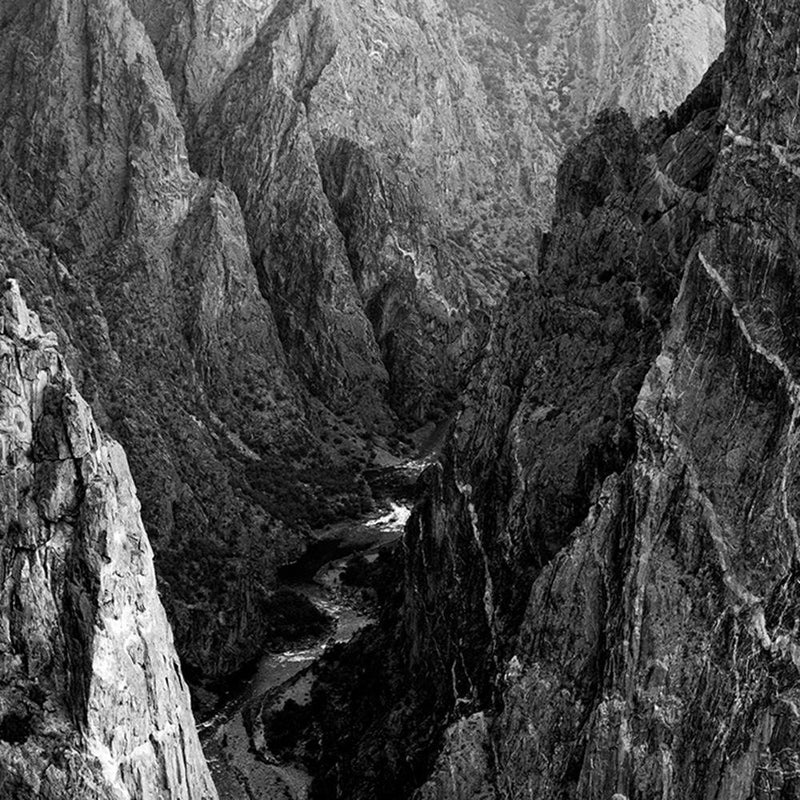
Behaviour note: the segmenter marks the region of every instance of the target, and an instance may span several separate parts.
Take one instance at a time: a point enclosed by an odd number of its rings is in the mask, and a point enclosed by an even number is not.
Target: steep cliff
[[[0,786],[3,797],[12,800],[37,797],[98,799],[151,797],[163,800],[210,800],[217,796],[201,751],[171,631],[156,590],[152,553],[140,516],[140,506],[122,447],[99,431],[61,356],[55,334],[43,334],[38,317],[26,307],[15,281],[4,279],[0,315],[0,556],[2,587],[0,598]]]
[[[797,231],[797,12],[774,0],[729,1],[726,53],[674,115],[635,129],[624,115],[602,115],[591,134],[570,152],[559,173],[556,224],[544,247],[539,276],[515,285],[496,322],[443,460],[425,475],[425,496],[406,531],[406,576],[398,632],[383,644],[412,674],[401,692],[374,691],[374,676],[358,675],[351,691],[373,691],[377,711],[362,713],[339,753],[324,739],[319,797],[391,796],[375,789],[376,763],[402,776],[404,789],[428,772],[416,798],[716,798],[793,797],[798,794],[797,521]],[[404,714],[422,726],[452,724],[438,739],[438,761],[425,754],[409,772],[392,739]],[[325,688],[320,703],[328,727],[342,690]],[[412,701],[434,679],[435,713]],[[406,722],[405,734],[413,746],[421,736]]]
[[[360,660],[370,665],[342,690],[333,677],[317,693],[323,732],[317,788],[320,797],[388,797],[409,795],[430,770],[446,721],[463,718],[448,734],[439,777],[423,790],[422,797],[448,796],[454,773],[473,783],[486,764],[484,780],[494,779],[490,740],[491,713],[502,703],[503,677],[525,616],[532,585],[546,564],[569,543],[574,530],[589,513],[595,493],[609,477],[623,471],[636,451],[633,405],[659,348],[685,261],[702,227],[710,169],[719,145],[720,68],[718,64],[678,118],[637,131],[624,111],[603,113],[589,136],[569,153],[559,173],[556,224],[544,241],[538,276],[517,280],[499,311],[483,359],[475,371],[442,461],[422,475],[422,498],[405,532],[405,579],[395,634],[367,645]],[[345,732],[334,720],[344,707],[357,710]],[[383,784],[388,773],[394,790]]]
[[[368,420],[386,406],[386,376],[371,329],[357,295],[341,234],[336,226],[322,190],[313,147],[305,120],[305,100],[335,50],[335,38],[328,18],[310,3],[282,2],[274,9],[240,68],[227,80],[219,97],[201,116],[198,153],[194,156],[201,172],[223,181],[238,195],[248,228],[249,241],[262,291],[274,308],[282,341],[293,365],[311,391],[341,413],[354,412]]]
[[[630,102],[637,117],[673,104],[694,84],[722,47],[720,2],[573,3],[473,5],[432,0],[406,2],[221,3],[164,3],[136,0],[130,4],[152,38],[188,134],[192,162],[201,174],[217,177],[234,189],[245,211],[251,248],[291,361],[297,360],[311,391],[342,409],[355,381],[365,388],[368,408],[383,396],[402,417],[418,421],[447,407],[485,337],[488,318],[511,276],[534,266],[540,227],[550,221],[555,171],[565,142],[607,103]]]
[[[406,574],[397,631],[340,656],[317,690],[319,797],[403,796],[430,775],[415,797],[692,797],[735,798],[792,796],[797,792],[796,492],[796,233],[794,227],[797,19],[774,3],[731,2],[726,54],[675,114],[635,129],[624,114],[603,114],[586,140],[571,150],[559,172],[554,231],[544,242],[538,275],[515,283],[500,311],[441,464],[430,468],[404,542]],[[344,704],[356,710],[345,731],[334,719]]]
[[[778,3],[729,2],[721,119],[727,124],[711,180],[705,228],[688,258],[667,334],[635,404],[637,452],[624,471],[610,478],[575,537],[535,582],[516,650],[517,670],[508,687],[496,737],[503,797],[522,797],[521,775],[532,792],[555,793],[567,771],[579,797],[602,798],[615,791],[630,797],[791,797],[797,793],[796,505],[798,501],[795,445],[797,340],[795,332],[796,256],[793,208],[797,177],[792,161],[797,103],[797,16]]]
[[[147,34],[121,0],[5,4],[0,12],[0,107],[3,119],[0,164],[3,254],[7,267],[49,324],[62,332],[71,367],[101,422],[125,444],[143,501],[144,518],[153,540],[167,606],[175,622],[179,649],[190,665],[211,676],[233,670],[259,651],[269,626],[263,614],[275,568],[301,547],[303,526],[327,516],[319,476],[338,471],[343,477],[327,489],[331,503],[359,503],[365,494],[358,480],[360,447],[347,445],[341,453],[320,442],[314,432],[330,426],[330,412],[309,398],[289,367],[270,306],[260,293],[238,201],[227,187],[197,177],[188,167],[183,130]]]

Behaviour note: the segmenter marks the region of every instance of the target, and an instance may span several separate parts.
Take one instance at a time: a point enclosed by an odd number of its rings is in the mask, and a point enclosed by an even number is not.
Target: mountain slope
[[[206,800],[217,797],[197,737],[189,699],[167,619],[157,594],[151,549],[141,521],[137,497],[122,447],[101,433],[61,357],[55,335],[43,333],[36,315],[28,310],[14,281],[4,281],[0,335],[0,450],[4,456],[0,479],[0,525],[3,569],[0,692],[0,788],[9,800],[37,797],[124,798],[156,797],[171,800]]]
[[[222,179],[234,188],[247,217],[251,249],[279,323],[283,344],[315,392],[340,406],[353,380],[384,395],[383,378],[362,324],[370,322],[389,381],[388,400],[402,418],[418,422],[448,407],[487,332],[487,319],[512,276],[534,268],[540,228],[550,220],[555,170],[569,132],[582,131],[601,105],[621,97],[634,103],[636,115],[656,111],[668,96],[670,104],[696,81],[721,47],[722,25],[719,3],[592,4],[588,6],[518,9],[502,4],[481,8],[430,0],[412,3],[255,3],[243,8],[217,2],[165,4],[139,0],[131,5],[152,38],[187,130],[193,166],[202,174]],[[632,75],[620,56],[642,50],[659,54]],[[576,98],[571,107],[551,99],[554,88]],[[654,22],[666,30],[667,43],[651,41]],[[636,87],[650,87],[662,81],[663,89],[634,96]],[[330,310],[330,300],[354,322],[346,323]],[[320,225],[320,247],[311,247],[316,224]],[[685,46],[676,32],[697,32]],[[528,14],[530,21],[514,26],[508,20]],[[312,164],[308,141],[312,141],[319,169]],[[608,95],[596,92],[597,84],[610,86]],[[677,63],[663,55],[672,46]]]
[[[182,130],[149,40],[123,1],[54,2],[4,5],[0,37],[3,80],[0,98],[4,121],[0,161],[5,262],[37,308],[65,335],[71,366],[100,419],[126,446],[143,500],[145,522],[153,538],[162,584],[183,657],[206,676],[237,669],[261,647],[268,625],[262,613],[275,567],[301,548],[303,521],[283,499],[288,487],[311,483],[306,493],[314,499],[313,473],[349,465],[357,476],[353,454],[341,456],[320,443],[312,430],[330,415],[312,402],[289,368],[270,307],[260,294],[238,202],[228,188],[198,177],[189,169]],[[364,492],[355,479],[341,481],[343,497],[358,497]]]

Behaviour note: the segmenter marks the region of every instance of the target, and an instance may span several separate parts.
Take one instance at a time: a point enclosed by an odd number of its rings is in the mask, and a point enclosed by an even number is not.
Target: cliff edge
[[[95,799],[156,798],[160,800],[214,800],[217,796],[201,750],[169,624],[157,593],[151,548],[141,522],[139,502],[122,447],[100,431],[66,367],[54,334],[44,334],[36,315],[28,310],[15,281],[7,280],[0,297],[0,593],[0,789],[7,800],[40,797]]]

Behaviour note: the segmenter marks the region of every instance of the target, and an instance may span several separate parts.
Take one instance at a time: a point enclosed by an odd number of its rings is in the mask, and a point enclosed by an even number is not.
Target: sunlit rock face
[[[796,53],[797,28],[779,3],[731,3],[719,115],[722,134],[704,198],[695,201],[703,219],[678,251],[680,284],[663,294],[676,300],[669,315],[648,300],[641,310],[661,321],[661,335],[650,342],[638,334],[640,369],[631,394],[618,364],[600,370],[599,379],[571,380],[575,398],[555,403],[548,396],[565,367],[548,367],[547,346],[541,339],[533,347],[536,369],[527,372],[528,394],[536,402],[516,406],[515,420],[537,419],[537,435],[518,438],[513,429],[498,441],[518,465],[510,499],[496,503],[497,491],[480,500],[471,535],[481,540],[494,583],[485,582],[486,596],[495,600],[486,627],[502,625],[502,587],[521,579],[519,542],[535,547],[533,582],[523,580],[524,611],[512,638],[500,644],[502,677],[495,685],[503,704],[486,745],[497,758],[493,780],[498,796],[659,797],[743,798],[797,793],[797,702],[796,581],[798,480],[796,461],[796,255],[793,206],[798,176],[792,164],[797,97],[785,56]],[[628,421],[611,435],[616,445],[629,436],[629,454],[601,471],[562,471],[579,454],[586,423],[600,427],[604,418],[587,412],[586,402],[604,381]],[[663,146],[658,160],[685,184],[688,165],[679,161],[698,153],[698,131],[685,130]],[[577,427],[559,439],[570,449],[566,462],[552,458],[559,448],[541,446],[541,432],[568,413]],[[585,482],[568,506],[550,494],[556,478],[561,498],[572,474]],[[470,439],[485,447],[488,440],[465,412],[461,423]],[[584,272],[559,292],[567,302],[578,298]],[[460,480],[480,486],[488,471],[479,467]],[[450,784],[432,793],[437,797],[459,796]],[[440,534],[451,538],[464,525],[456,520]],[[640,278],[655,274],[638,260]],[[558,525],[559,508],[575,514]],[[496,410],[477,416],[498,423]],[[672,119],[685,118],[691,107],[685,105]],[[596,212],[580,210],[589,225]],[[548,520],[535,510],[545,501]],[[549,370],[546,385],[535,370]],[[701,101],[708,85],[693,96]]]
[[[27,309],[15,281],[6,281],[0,302],[0,515],[2,592],[0,600],[0,784],[8,800],[36,797],[106,799],[151,797],[163,800],[212,800],[216,795],[196,735],[189,699],[167,619],[157,593],[151,549],[141,521],[139,503],[122,447],[100,431],[64,362],[54,333],[43,334],[37,315]]]
[[[697,84],[722,49],[724,37],[724,0],[705,0],[688,4],[679,0],[652,0],[638,3],[631,0],[592,0],[579,4],[549,0],[542,3],[507,3],[510,13],[517,14],[520,22],[515,32],[542,78],[550,110],[557,117],[587,122],[604,107],[620,105],[637,121],[660,110],[670,110],[680,103],[689,89]]]

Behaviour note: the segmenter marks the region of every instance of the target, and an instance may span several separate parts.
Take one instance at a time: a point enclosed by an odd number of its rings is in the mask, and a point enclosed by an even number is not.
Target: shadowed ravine
[[[289,700],[302,705],[308,702],[315,675],[315,666],[329,647],[350,641],[354,635],[375,620],[368,593],[345,585],[341,575],[354,560],[374,564],[383,550],[389,549],[402,538],[404,527],[411,513],[413,485],[417,477],[433,459],[447,427],[445,422],[422,441],[417,458],[405,461],[392,457],[384,468],[374,476],[375,490],[380,497],[378,508],[360,519],[337,523],[319,531],[304,557],[283,569],[283,588],[305,598],[330,619],[330,626],[324,633],[293,642],[283,651],[266,653],[249,674],[242,677],[225,692],[230,698],[219,712],[198,726],[203,745],[221,800],[253,800],[257,798],[307,798],[312,776],[300,766],[284,762],[271,754],[260,720],[264,707],[282,708]]]

